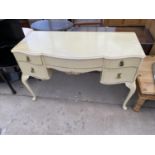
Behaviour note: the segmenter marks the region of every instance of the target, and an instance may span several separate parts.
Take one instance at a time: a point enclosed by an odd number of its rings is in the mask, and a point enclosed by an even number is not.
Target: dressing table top
[[[24,53],[32,55],[42,55],[59,58],[70,59],[90,59],[101,58],[112,59],[121,58],[138,57],[142,58],[145,57],[144,51],[143,50],[139,42],[135,33],[133,32],[55,32],[37,31],[33,31],[12,49],[12,52],[17,52]]]

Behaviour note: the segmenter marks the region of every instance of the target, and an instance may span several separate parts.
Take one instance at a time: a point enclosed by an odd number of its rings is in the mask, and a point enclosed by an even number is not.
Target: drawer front
[[[42,65],[43,64],[41,58],[41,56],[32,56],[21,53],[14,53],[15,56],[17,60],[18,61],[32,63],[30,64]]]
[[[18,63],[22,71],[23,74],[24,72],[24,74],[39,78],[40,79],[49,79],[50,78],[48,70],[43,66],[38,66],[27,63],[21,62]]]
[[[66,59],[62,59],[47,57],[45,55],[44,60],[45,58],[45,64],[48,66],[65,67],[63,68],[76,68],[74,69],[78,68],[76,69],[83,68],[93,68],[102,67],[103,65],[103,59],[99,59],[85,60],[74,60]]]
[[[101,83],[108,84],[114,84],[128,82],[132,82],[136,79],[135,78],[137,72],[137,68],[132,67],[130,68],[113,69],[105,69],[104,67],[101,78]]]
[[[139,58],[127,58],[125,59],[114,59],[116,60],[106,59],[104,61],[104,67],[107,68],[115,68],[130,67],[138,67],[140,65],[141,59]]]

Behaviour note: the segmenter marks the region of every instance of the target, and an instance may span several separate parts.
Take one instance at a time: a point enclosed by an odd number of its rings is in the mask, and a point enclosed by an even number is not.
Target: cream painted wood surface
[[[115,84],[129,82],[133,82],[135,78],[135,76],[137,72],[137,68],[133,67],[127,67],[129,68],[124,68],[110,69],[104,68],[102,72],[103,75],[101,76],[101,80],[100,82],[104,84]]]
[[[142,58],[144,57],[144,53],[135,33],[133,32],[49,32],[37,31],[33,31],[14,48],[13,47],[12,52],[19,52],[32,55],[41,55],[58,58],[71,59],[93,59],[97,58],[116,59],[134,57]]]
[[[68,68],[75,68],[73,69],[80,68],[78,69],[83,68],[93,68],[102,67],[103,65],[103,59],[99,59],[83,60],[75,60],[67,59],[63,59],[63,62],[62,60],[57,58],[53,58],[45,56],[44,58],[46,66],[47,64],[47,66],[51,66],[55,67],[53,66]]]
[[[32,56],[34,55],[29,56],[28,54],[18,53],[16,53],[14,54],[17,60],[21,62],[27,62],[32,64],[41,65],[43,64],[41,58],[41,56]]]
[[[139,66],[139,65],[141,61],[141,59],[139,58],[131,58],[133,59],[129,58],[125,58],[127,59],[116,59],[112,60],[110,59],[106,59],[104,60],[104,64],[103,64],[105,68],[114,68],[129,67],[135,67]]]
[[[50,71],[53,69],[60,71],[66,72],[70,74],[77,74],[89,72],[94,71],[98,71],[101,73],[101,77],[100,82],[103,84],[112,84],[125,83],[130,90],[128,95],[126,99],[123,104],[123,108],[127,109],[126,105],[128,101],[131,97],[135,91],[135,80],[137,72],[142,60],[145,56],[142,48],[135,34],[131,32],[49,32],[33,31],[15,47],[11,50],[14,54],[23,73],[22,77],[22,81],[25,86],[29,91],[33,97],[33,100],[37,98],[28,83],[28,77],[31,76],[41,79],[45,80],[51,77]]]
[[[42,66],[33,65],[29,63],[19,62],[18,63],[21,69],[23,74],[29,75],[40,79],[45,79],[43,80],[47,79],[51,78],[50,77],[48,70],[47,71],[46,67]]]

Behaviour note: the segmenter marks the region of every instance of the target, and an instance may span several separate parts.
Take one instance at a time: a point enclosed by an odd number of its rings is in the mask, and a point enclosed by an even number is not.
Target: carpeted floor
[[[155,107],[155,103],[148,101],[139,113],[137,113],[132,110],[132,106],[135,102],[136,98],[136,93],[129,102],[129,108],[126,112],[120,107],[129,90],[123,85],[101,85],[99,82],[99,74],[95,72],[83,74],[77,76],[64,74],[59,72],[54,72],[53,78],[47,81],[41,81],[34,79],[30,79],[29,81],[35,93],[39,96],[37,101],[33,102],[29,94],[20,82],[14,82],[13,84],[18,93],[16,95],[12,95],[6,84],[0,82],[0,122],[1,134],[64,134],[155,134]]]

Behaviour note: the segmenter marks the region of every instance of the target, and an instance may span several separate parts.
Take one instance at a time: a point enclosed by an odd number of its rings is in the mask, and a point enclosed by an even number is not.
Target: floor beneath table
[[[19,94],[13,96],[6,84],[0,82],[0,133],[3,134],[59,134],[126,134],[155,134],[155,103],[148,101],[139,113],[134,112],[131,107],[135,102],[136,98],[136,94],[130,99],[129,108],[127,111],[122,110],[121,105],[127,94],[128,90],[123,84],[119,85],[101,85],[99,82],[100,75],[96,72],[89,73],[76,76],[72,75],[68,75],[55,71],[52,79],[45,81],[41,81],[34,79],[30,79],[29,81],[35,93],[39,96],[37,101],[33,102],[29,94],[20,82],[14,82],[13,85]]]

